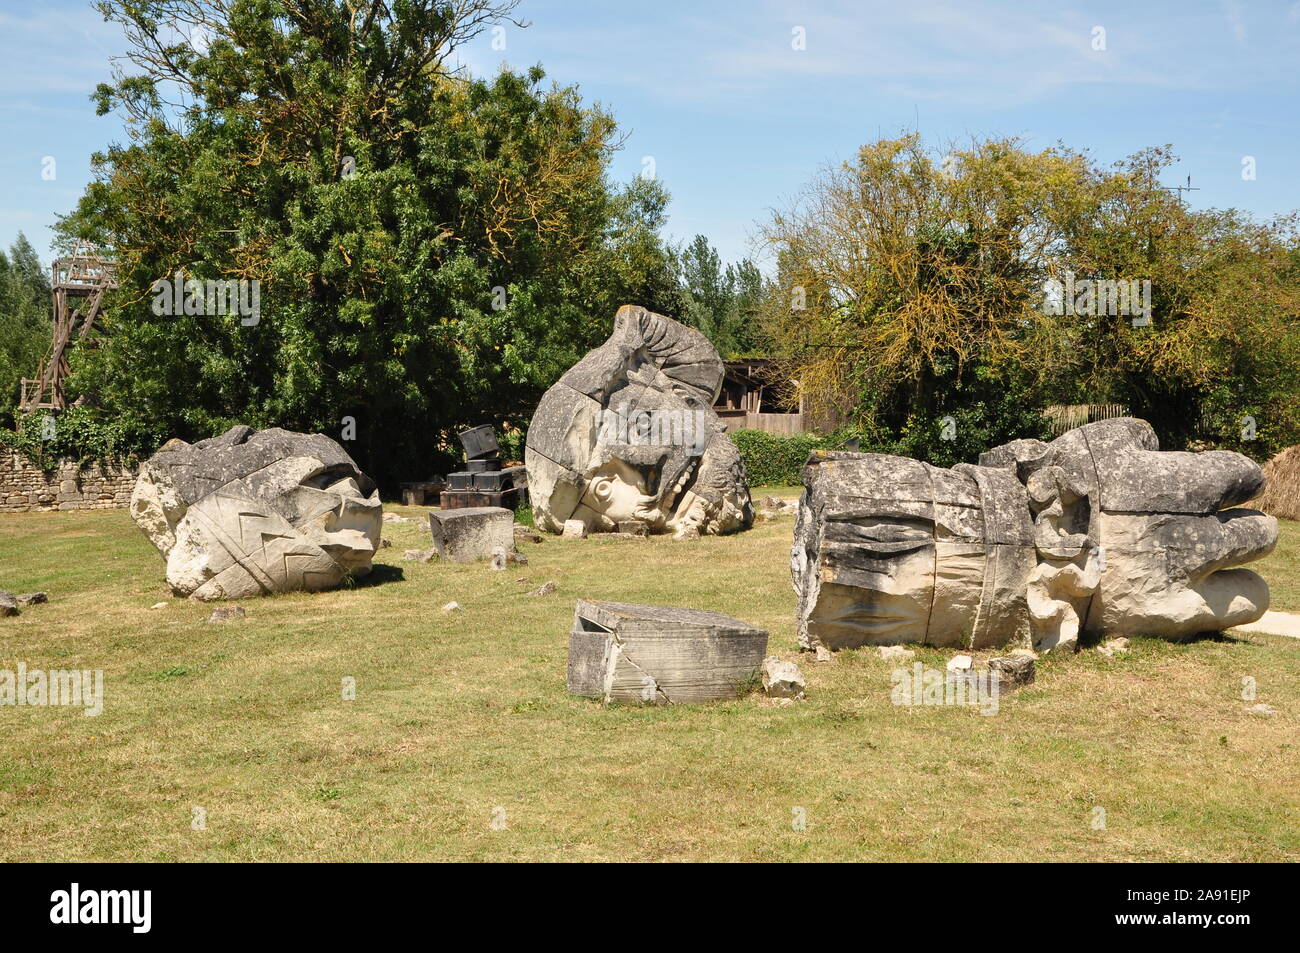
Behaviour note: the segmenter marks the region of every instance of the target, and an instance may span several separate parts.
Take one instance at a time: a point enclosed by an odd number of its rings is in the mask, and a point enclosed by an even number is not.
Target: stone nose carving
[[[1265,480],[1261,468],[1247,457],[1226,451],[1201,452],[1159,451],[1155,431],[1143,420],[1123,418],[1092,423],[1069,432],[1051,442],[1019,441],[983,454],[980,462],[1014,469],[1034,493],[1047,500],[1043,474],[1051,470],[1069,477],[1055,484],[1071,487],[1074,524],[1082,526],[1096,554],[1097,579],[1087,596],[1074,599],[1082,630],[1088,634],[1153,635],[1178,639],[1256,621],[1268,607],[1268,586],[1256,573],[1238,567],[1267,555],[1277,542],[1277,520],[1256,511],[1235,507],[1259,494]],[[1056,632],[1039,619],[1038,641],[1045,645],[1073,641],[1070,632]],[[1036,517],[1042,524],[1046,509]]]

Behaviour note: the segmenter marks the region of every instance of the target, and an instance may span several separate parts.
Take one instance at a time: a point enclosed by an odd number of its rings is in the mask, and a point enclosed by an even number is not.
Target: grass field
[[[720,610],[771,630],[770,652],[796,658],[788,564],[789,516],[737,536],[696,542],[559,540],[521,546],[530,564],[508,569],[402,562],[403,549],[428,546],[423,525],[389,523],[375,581],[352,590],[247,601],[245,621],[206,623],[211,608],[168,597],[160,558],[123,511],[0,516],[0,588],[49,591],[51,602],[0,621],[0,669],[103,669],[106,709],[96,718],[70,708],[0,707],[0,860],[548,859],[553,860],[1300,860],[1300,640],[1254,634],[1182,645],[1136,639],[1129,655],[1044,657],[1036,684],[1004,699],[995,717],[956,707],[896,707],[889,702],[890,666],[869,652],[847,652],[828,665],[801,658],[810,697],[787,708],[759,696],[711,706],[607,709],[564,692],[566,641],[576,596]],[[1261,571],[1275,587],[1274,608],[1300,610],[1300,524],[1290,524]],[[1250,715],[1240,693],[1246,675],[1277,716]],[[548,579],[559,583],[555,596],[525,596]],[[941,667],[946,653],[921,651],[920,660]],[[355,678],[356,700],[343,700],[343,679]],[[1105,829],[1093,829],[1097,806],[1105,810]],[[464,609],[445,615],[439,607],[453,599]]]

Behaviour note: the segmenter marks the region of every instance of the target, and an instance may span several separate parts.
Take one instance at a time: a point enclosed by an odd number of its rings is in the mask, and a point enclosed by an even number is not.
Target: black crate
[[[526,485],[525,469],[521,467],[513,467],[508,469],[486,472],[475,472],[474,477],[474,490],[497,491],[510,489],[516,486]]]
[[[503,470],[484,472],[475,472],[473,482],[473,489],[480,491],[497,491],[508,489],[510,484]]]
[[[479,426],[459,434],[459,439],[465,451],[467,460],[485,459],[499,456],[499,446],[493,428],[489,426]]]
[[[474,486],[474,480],[475,474],[471,472],[455,472],[448,474],[448,489],[459,491],[473,490]]]
[[[440,507],[445,510],[469,507],[493,506],[515,509],[528,503],[528,491],[524,486],[502,491],[444,491],[440,496]]]

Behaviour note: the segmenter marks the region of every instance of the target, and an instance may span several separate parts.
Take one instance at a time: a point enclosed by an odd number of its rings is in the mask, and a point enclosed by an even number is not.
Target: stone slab
[[[440,558],[459,563],[466,563],[490,559],[494,549],[500,547],[509,552],[514,551],[513,511],[500,507],[469,507],[429,513],[429,524],[434,548]]]
[[[670,607],[578,600],[570,636],[567,684],[570,693],[617,703],[640,704],[698,703],[738,697],[754,686],[766,652],[768,633],[734,618],[714,612]]]

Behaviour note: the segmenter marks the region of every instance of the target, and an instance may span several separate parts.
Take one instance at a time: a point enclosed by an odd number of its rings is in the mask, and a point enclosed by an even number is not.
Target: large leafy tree
[[[235,421],[341,434],[346,416],[356,420],[356,441],[347,447],[384,484],[418,477],[450,462],[454,430],[472,424],[521,425],[544,388],[605,334],[616,306],[628,300],[659,307],[673,291],[671,271],[659,234],[667,195],[656,183],[611,186],[605,172],[618,140],[612,117],[582,103],[575,89],[544,86],[541,68],[478,80],[448,67],[456,46],[511,13],[515,2],[383,0],[105,0],[100,11],[122,25],[131,44],[128,68],[96,92],[101,112],[118,108],[130,119],[131,141],[97,157],[100,172],[62,232],[98,241],[118,256],[120,289],[106,317],[106,346],[80,359],[72,386],[95,392],[112,413],[161,419],[177,436],[204,436]],[[180,270],[189,278],[259,281],[260,317],[155,315],[149,287]]]
[[[1042,434],[1038,411],[1050,404],[1121,403],[1152,421],[1166,447],[1180,447],[1201,436],[1263,456],[1300,438],[1300,338],[1296,227],[1291,217],[1260,224],[1235,211],[1191,211],[1159,181],[1174,159],[1169,148],[1146,150],[1110,169],[1099,168],[1087,155],[1061,147],[1031,153],[1014,139],[986,140],[934,152],[912,135],[864,145],[855,161],[825,171],[789,207],[775,212],[764,233],[778,261],[777,294],[766,297],[765,323],[791,379],[814,404],[850,418],[880,446],[944,463],[973,456],[993,442]],[[1150,321],[1127,314],[1052,312],[1043,284],[1068,274],[1079,280],[1150,281]]]
[[[1072,158],[1050,151],[1029,154],[1013,140],[990,140],[932,155],[916,134],[863,146],[855,161],[825,170],[792,204],[775,212],[763,233],[778,262],[777,293],[766,298],[765,323],[788,372],[817,412],[852,422],[871,437],[873,446],[945,463],[1002,439],[1036,435],[1043,422],[1024,393],[1027,382],[1019,367],[1046,320],[1039,307],[1044,255],[1060,240],[1086,169]],[[944,440],[944,424],[957,424],[956,440]]]
[[[1160,183],[1177,159],[1169,146],[1145,149],[1107,169],[1094,171],[1082,214],[1071,220],[1057,263],[1083,278],[1130,276],[1150,280],[1152,313],[1149,325],[1122,315],[1077,316],[1056,323],[1048,396],[1066,403],[1121,403],[1154,424],[1166,444],[1179,447],[1199,438],[1263,457],[1300,439],[1300,236],[1295,213],[1259,223],[1235,209],[1192,210]]]

